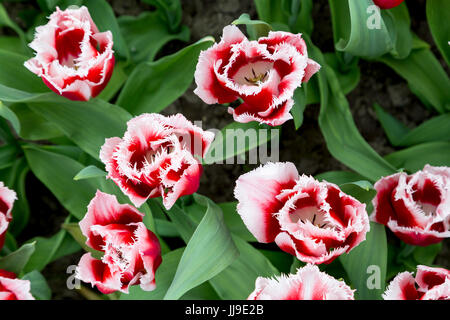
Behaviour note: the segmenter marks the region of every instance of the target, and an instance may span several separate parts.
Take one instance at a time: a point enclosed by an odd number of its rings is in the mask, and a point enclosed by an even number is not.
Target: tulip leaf
[[[427,21],[432,35],[435,42],[437,46],[444,58],[446,62],[450,65],[450,47],[448,42],[450,41],[450,27],[447,22],[449,17],[450,7],[450,2],[446,0],[430,0],[426,2],[426,7]]]
[[[189,29],[184,25],[178,33],[172,33],[169,26],[164,22],[164,18],[159,10],[153,12],[143,12],[138,17],[128,16],[121,16],[118,21],[126,42],[130,50],[132,61],[136,63],[153,61],[156,55],[164,45],[170,41],[175,40],[188,41],[190,36]]]
[[[14,112],[6,106],[0,101],[0,116],[4,118],[10,122],[14,129],[17,133],[20,133],[21,129],[21,126],[19,120]]]
[[[28,103],[30,109],[57,126],[62,132],[82,149],[95,158],[99,159],[100,148],[104,143],[106,138],[118,136],[122,136],[126,128],[126,123],[131,117],[126,111],[117,106],[108,103],[100,99],[93,99],[87,102],[73,101],[57,96],[47,100],[42,99],[33,101]]]
[[[192,82],[199,54],[203,50],[207,49],[215,41],[210,37],[206,37],[191,45],[171,55],[162,58],[154,62],[145,62],[136,67],[127,81],[118,99],[117,104],[121,106],[133,114],[137,115],[146,112],[150,113],[161,111],[178,98],[186,91]]]
[[[303,122],[304,116],[303,116],[305,108],[306,108],[307,100],[307,88],[309,88],[305,85],[296,89],[294,92],[293,101],[294,99],[294,104],[290,112],[291,112],[296,130],[298,130],[301,126]]]
[[[230,265],[238,256],[239,252],[235,245],[229,232],[224,223],[222,213],[219,207],[208,199],[198,197],[198,201],[208,206],[205,215],[190,239],[182,256],[173,280],[164,298],[166,300],[172,300],[180,298],[185,293],[191,289],[214,277]]]
[[[0,269],[7,270],[5,271],[14,272],[17,276],[21,273],[31,257],[35,250],[35,242],[31,242],[23,245],[17,250],[11,253],[4,257],[0,257]]]
[[[83,165],[76,161],[66,156],[44,150],[42,148],[27,146],[24,150],[28,163],[32,171],[39,180],[53,193],[63,206],[77,218],[82,219],[86,212],[87,205],[94,196],[97,189],[95,184],[90,180],[82,180],[74,181],[73,177],[83,169]]]
[[[154,6],[161,12],[161,16],[171,32],[176,32],[179,28],[182,18],[182,9],[181,5],[180,0],[142,0]]]
[[[370,58],[378,57],[392,50],[394,46],[391,35],[383,18],[382,13],[373,3],[371,0],[361,0],[357,1],[347,0],[329,0],[331,12],[336,50],[355,56]]]
[[[426,163],[435,166],[450,166],[450,142],[430,142],[428,143],[419,144],[390,154],[384,157],[386,160],[397,168],[403,168],[412,173],[422,169]]]
[[[322,181],[322,180],[339,185],[361,180],[364,178],[363,176],[354,172],[346,171],[331,171],[323,173],[322,173],[315,176],[315,179]]]
[[[322,55],[318,49],[314,46],[310,46],[311,52],[314,58],[322,64],[322,70],[318,75],[321,98],[321,107],[319,117],[319,125],[326,141],[328,150],[337,159],[371,181],[377,181],[380,177],[395,173],[395,168],[374,151],[370,145],[363,139],[356,126],[352,117],[347,99],[341,90],[339,83],[333,69],[326,64]]]
[[[251,245],[237,236],[233,235],[233,240],[239,252],[239,257],[229,266],[210,280],[211,284],[221,298],[225,300],[245,300],[255,288],[255,281],[257,277],[272,277],[275,275],[279,275],[279,272],[265,256]]]
[[[359,299],[366,300],[380,300],[385,288],[387,263],[387,243],[385,230],[383,225],[372,222],[370,224],[370,230],[366,235],[366,240],[361,243],[347,254],[343,254],[339,258],[353,286],[356,290],[355,294]]]
[[[232,122],[221,130],[215,134],[215,138],[203,160],[204,164],[222,163],[232,161],[235,163],[235,157],[238,156],[237,163],[256,163],[259,156],[259,162],[268,162],[262,157],[270,157],[268,154],[267,141],[274,140],[272,146],[276,145],[280,135],[281,127],[271,127],[267,125],[262,125],[257,122],[242,123],[236,122]],[[250,150],[248,159],[246,159],[246,152]],[[274,149],[271,149],[271,155],[274,155]],[[265,149],[266,154],[263,153]]]
[[[50,300],[51,298],[52,293],[50,288],[45,278],[39,271],[35,270],[25,274],[22,278],[22,280],[29,280],[31,285],[30,292],[33,297],[38,300]]]
[[[246,25],[247,29],[247,33],[249,34],[250,39],[256,40],[261,37],[266,37],[268,34],[272,29],[272,27],[267,23],[263,21],[259,20],[251,20],[249,15],[245,13],[244,13],[237,19],[232,22],[232,24],[237,25]]]
[[[408,57],[404,59],[396,59],[387,55],[380,58],[380,61],[386,64],[401,76],[407,80],[410,88],[426,106],[432,106],[440,113],[444,113],[450,111],[450,79],[430,49],[424,48],[420,49],[413,49]]]
[[[28,58],[28,57],[8,51],[0,50],[0,61],[3,61],[0,65],[0,84],[12,88],[30,93],[31,92],[36,93],[49,92],[50,89],[47,88],[39,77],[24,67],[24,63]],[[4,100],[1,97],[0,100]]]
[[[106,172],[93,165],[91,165],[89,166],[84,168],[79,172],[77,173],[73,179],[76,180],[80,180],[93,178],[100,177],[104,177],[108,174]]]
[[[450,114],[445,114],[434,117],[424,122],[415,128],[411,130],[398,120],[382,109],[379,105],[375,104],[375,110],[383,128],[391,144],[395,146],[410,146],[427,142],[444,141],[448,141],[450,138],[450,126],[447,124],[450,123]]]

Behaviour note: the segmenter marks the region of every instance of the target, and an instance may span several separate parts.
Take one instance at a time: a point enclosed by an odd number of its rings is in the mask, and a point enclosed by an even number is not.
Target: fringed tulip
[[[304,175],[300,176],[292,163],[269,163],[239,177],[234,192],[235,196],[238,201],[237,210],[249,230],[259,242],[265,243],[274,242],[283,250],[295,256],[301,261],[314,264],[329,263],[343,253],[347,253],[364,240],[370,227],[365,205],[354,198],[342,192],[337,185],[326,182],[320,182],[311,177]]]
[[[12,272],[9,272],[5,270],[0,269],[0,300],[35,300],[33,296],[32,296],[30,292],[31,286],[29,280],[25,280],[17,279],[16,275]]]
[[[126,204],[119,204],[115,196],[97,191],[96,196],[90,201],[87,214],[80,223],[80,227],[83,234],[87,239],[86,244],[93,249],[104,253],[101,260],[93,258],[91,253],[84,254],[79,263],[76,274],[78,279],[96,286],[101,292],[107,294],[117,291],[128,293],[131,285],[139,285],[145,291],[155,290],[155,273],[161,262],[161,251],[159,241],[155,235],[143,225],[143,214],[130,205]]]
[[[235,26],[228,26],[224,28],[221,41],[200,54],[195,74],[195,79],[197,86],[194,92],[207,104],[221,103],[230,103],[240,98],[244,102],[235,109],[230,107],[228,111],[233,115],[235,121],[244,123],[254,121],[274,126],[280,125],[291,118],[290,111],[294,103],[293,96],[295,89],[299,87],[320,69],[320,65],[308,58],[306,45],[300,34],[293,34],[286,32],[270,32],[268,37],[263,37],[256,41],[249,41],[241,31]]]
[[[413,174],[399,173],[380,179],[375,185],[377,194],[373,201],[374,209],[371,219],[388,227],[395,235],[408,244],[424,246],[437,243],[450,236],[450,167],[434,167],[426,165],[424,169]]]
[[[11,190],[5,186],[3,182],[0,181],[0,251],[3,246],[6,234],[9,224],[12,219],[12,214],[11,214],[13,206],[14,201],[17,199],[16,194],[13,190]]]
[[[354,300],[354,292],[344,281],[340,281],[323,272],[322,273],[316,265],[308,265],[298,269],[296,274],[292,274],[288,276],[282,275],[273,279],[258,277],[256,281],[255,289],[248,298],[248,300]]]
[[[442,268],[435,268],[419,265],[417,268],[415,279],[411,272],[403,272],[397,275],[392,281],[383,295],[384,300],[450,300],[450,271]]]
[[[35,37],[30,46],[36,53],[35,57],[25,62],[25,66],[32,72],[41,77],[44,83],[54,92],[71,100],[79,100],[86,101],[98,95],[108,83],[112,74],[115,60],[112,48],[113,44],[112,34],[110,31],[100,32],[91,17],[87,8],[83,6],[77,9],[67,9],[62,12],[59,8],[50,16],[49,21],[46,25],[37,27]]]
[[[164,206],[169,210],[179,197],[193,193],[199,188],[199,182],[202,171],[202,167],[197,157],[203,157],[214,137],[214,133],[204,131],[193,124],[180,114],[168,117],[157,114],[143,114],[129,121],[127,130],[123,138],[118,137],[107,139],[100,152],[100,157],[108,172],[108,177],[112,179],[131,200],[135,206],[140,207],[147,199],[162,196]]]

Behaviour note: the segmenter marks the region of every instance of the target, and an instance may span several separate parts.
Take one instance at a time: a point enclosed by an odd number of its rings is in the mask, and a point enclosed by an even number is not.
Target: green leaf
[[[100,148],[104,143],[106,138],[117,136],[122,136],[126,128],[126,122],[131,119],[131,115],[119,107],[108,103],[100,99],[92,99],[88,102],[80,101],[73,101],[60,97],[54,97],[48,100],[42,97],[29,103],[30,109],[57,126],[62,132],[82,149],[95,158],[99,159]]]
[[[84,168],[80,163],[66,156],[52,152],[46,151],[37,147],[26,146],[24,150],[28,163],[32,171],[39,180],[53,193],[63,206],[77,218],[82,219],[85,215],[87,206],[95,194],[97,187],[91,180],[84,180],[74,181],[73,177]]]
[[[447,124],[450,123],[450,113],[434,117],[424,122],[415,128],[411,130],[376,104],[375,109],[382,126],[386,133],[391,144],[395,146],[410,146],[427,142],[444,141],[448,141],[450,138],[450,126]]]
[[[118,23],[114,14],[113,10],[106,0],[83,0],[83,4],[87,6],[93,20],[97,26],[100,32],[111,31],[113,36],[114,46],[114,51],[118,53],[122,58],[128,59],[130,54],[126,43],[123,37]]]
[[[247,27],[247,33],[249,34],[250,38],[251,39],[256,40],[261,37],[266,37],[268,34],[272,29],[272,27],[267,23],[263,21],[259,20],[251,20],[249,15],[245,13],[244,13],[237,19],[232,22],[232,24],[237,25],[246,25]]]
[[[14,129],[17,133],[20,133],[21,129],[21,126],[19,120],[14,112],[6,106],[0,101],[0,116],[4,118],[9,121]]]
[[[374,11],[370,11],[369,7],[374,8],[372,0],[361,0],[357,1],[347,0],[329,0],[333,27],[333,32],[335,41],[336,49],[351,55],[372,58],[378,57],[392,50],[394,45],[384,20],[381,15]]]
[[[225,222],[230,232],[238,236],[245,241],[256,242],[256,240],[245,225],[242,219],[236,210],[237,204],[236,200],[232,202],[219,203],[218,205],[222,210]]]
[[[10,19],[3,5],[1,3],[0,5],[0,26],[5,26],[10,28],[16,32],[18,34],[20,39],[21,39],[23,48],[27,49],[27,41],[24,33],[19,26]]]
[[[160,15],[168,27],[172,34],[178,30],[181,22],[182,16],[182,9],[181,5],[180,0],[143,0],[146,2],[156,7],[158,11],[162,14]]]
[[[450,47],[448,43],[450,40],[450,27],[447,22],[449,18],[450,6],[450,2],[445,0],[430,0],[426,2],[426,9],[427,21],[432,35],[435,42],[437,46],[444,58],[448,65],[450,63]]]
[[[239,252],[239,258],[235,260],[232,264],[216,276],[209,280],[211,284],[221,298],[227,300],[245,300],[255,288],[255,281],[257,277],[271,277],[280,273],[265,256],[245,241],[241,239],[237,236],[233,235],[233,240]]]
[[[330,171],[328,172],[322,173],[315,176],[316,179],[320,181],[324,180],[335,184],[340,185],[353,182],[356,181],[362,180],[364,177],[361,175],[354,172],[346,171]]]
[[[153,12],[144,12],[137,17],[129,16],[122,16],[118,19],[120,27],[130,50],[132,60],[137,63],[144,61],[152,61],[163,46],[170,41],[175,40],[188,41],[190,36],[188,27],[183,26],[179,33],[172,33],[169,27],[164,21],[164,19],[159,11]]]
[[[47,282],[43,275],[38,271],[35,270],[31,272],[26,274],[22,277],[22,280],[29,280],[31,285],[31,287],[30,292],[33,297],[38,300],[50,300],[51,298],[52,293],[50,287],[49,287]]]
[[[262,162],[261,155],[263,149],[256,148],[260,146],[266,146],[267,142],[273,139],[276,146],[276,142],[280,135],[280,127],[271,127],[267,125],[262,125],[257,122],[242,123],[236,122],[232,122],[232,123],[224,127],[221,131],[216,133],[215,138],[208,150],[207,154],[203,160],[203,164],[211,164],[215,163],[220,164],[231,161],[236,164],[234,157],[238,156],[237,163],[245,163],[245,153],[250,150],[249,155],[249,162],[256,162],[259,154],[260,161]]]
[[[136,67],[130,76],[118,99],[117,104],[123,107],[131,113],[136,115],[146,112],[159,112],[183,94],[188,88],[192,82],[199,54],[203,50],[207,49],[215,41],[210,37],[206,37],[191,45],[171,55],[162,58],[154,62],[145,62]]]
[[[411,90],[418,96],[425,105],[434,107],[440,114],[450,110],[450,79],[430,49],[423,48],[412,50],[407,58],[401,60],[388,56],[381,57],[380,61],[386,64],[402,77],[407,80]]]
[[[239,253],[224,222],[220,208],[209,200],[197,197],[198,201],[203,203],[208,206],[207,212],[190,239],[181,259],[172,283],[164,297],[167,300],[179,299],[184,293],[210,279],[217,275],[232,263],[237,257]]]
[[[400,143],[410,130],[402,123],[388,113],[378,104],[373,104],[378,118],[391,144],[395,146],[399,145]]]
[[[23,245],[17,250],[11,253],[4,257],[0,258],[0,269],[6,270],[12,272],[14,272],[17,276],[21,273],[35,250],[35,242],[31,242]]]
[[[372,181],[376,181],[382,176],[386,176],[395,172],[395,168],[392,166],[373,150],[371,146],[363,139],[356,126],[352,117],[347,99],[341,90],[338,80],[332,68],[325,64],[323,57],[319,50],[314,46],[310,46],[310,51],[314,58],[322,64],[322,70],[318,75],[321,98],[321,107],[319,117],[319,125],[326,142],[328,150],[337,159],[355,171]]]
[[[19,150],[18,149],[15,145],[9,145],[8,144],[0,146],[0,170],[3,169],[7,168],[12,166],[16,159]]]
[[[413,38],[411,33],[410,26],[410,18],[408,10],[405,2],[389,10],[382,10],[383,18],[387,25],[394,43],[394,47],[389,54],[398,59],[403,59],[407,57],[410,53],[412,49]]]
[[[304,116],[303,116],[305,108],[306,108],[307,100],[307,89],[308,87],[306,85],[296,89],[294,92],[293,101],[294,99],[294,104],[290,112],[292,114],[296,130],[298,130],[301,126],[303,122]]]
[[[26,68],[24,67],[24,63],[28,58],[28,57],[14,53],[10,51],[0,50],[0,61],[3,61],[0,65],[0,84],[9,87],[27,92],[40,93],[49,91],[40,78]],[[0,100],[3,100],[1,96]]]
[[[80,180],[93,178],[100,177],[106,177],[107,173],[104,171],[93,165],[91,165],[89,166],[84,168],[79,172],[76,175],[73,179],[76,180]]]
[[[425,265],[429,266],[433,264],[437,256],[441,251],[442,247],[442,243],[438,243],[436,244],[435,244],[423,247],[418,246],[416,247],[415,248],[413,252],[413,256],[415,260],[418,264]]]
[[[430,143],[424,143],[392,153],[386,156],[385,159],[394,166],[398,168],[404,168],[409,172],[413,173],[419,170],[422,170],[425,164],[429,164],[433,166],[450,166],[450,142],[432,142]]]
[[[356,290],[357,297],[362,300],[381,299],[381,295],[384,291],[386,279],[387,257],[387,241],[384,226],[373,222],[370,225],[371,230],[366,234],[366,240],[353,249],[347,254],[340,255],[339,259],[351,280],[353,286]],[[370,278],[372,275],[374,279],[380,280],[378,284],[376,280],[372,282]],[[372,290],[372,285],[375,286]],[[378,288],[375,287],[379,284]]]

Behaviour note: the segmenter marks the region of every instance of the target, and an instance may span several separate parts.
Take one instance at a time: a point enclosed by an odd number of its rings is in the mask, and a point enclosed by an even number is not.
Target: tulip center
[[[125,250],[125,248],[121,246],[116,246],[112,244],[109,244],[105,254],[104,258],[109,265],[115,266],[117,267],[122,271],[126,270],[130,264],[131,260],[128,253],[129,250]]]
[[[261,61],[257,61],[259,62],[250,63],[240,68],[233,78],[235,82],[242,85],[253,86],[258,86],[263,83],[267,80],[269,76],[269,72],[273,66],[273,62]]]
[[[291,213],[289,217],[293,223],[304,224],[308,221],[315,226],[322,228],[329,226],[329,223],[325,219],[323,214],[317,207],[313,206],[308,207],[300,208]]]

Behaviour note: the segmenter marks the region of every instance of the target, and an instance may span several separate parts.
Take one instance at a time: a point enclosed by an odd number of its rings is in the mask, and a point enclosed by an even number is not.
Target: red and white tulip
[[[381,8],[382,9],[390,9],[396,7],[401,4],[404,0],[373,0],[374,4]]]
[[[93,249],[104,253],[101,260],[93,258],[90,252],[83,255],[77,268],[77,278],[83,281],[96,286],[102,293],[107,294],[117,291],[128,293],[130,285],[139,285],[145,291],[155,290],[155,273],[161,262],[161,251],[159,241],[153,232],[147,229],[143,223],[143,214],[131,205],[118,203],[115,196],[98,191],[89,204],[87,214],[79,224],[83,234],[87,239],[86,244]]]
[[[417,268],[417,272],[414,279],[412,272],[403,272],[397,275],[392,281],[383,295],[384,300],[450,300],[450,271],[442,268],[436,268],[419,265]]]
[[[25,62],[25,66],[32,72],[41,77],[44,83],[54,92],[71,100],[79,100],[86,101],[98,95],[108,83],[112,74],[115,60],[113,52],[113,40],[111,31],[100,32],[91,17],[87,8],[83,6],[76,9],[69,8],[63,11],[58,8],[49,18],[49,22],[45,25],[37,27],[35,37],[30,46],[36,53],[35,57]]]
[[[263,37],[256,41],[249,41],[237,26],[232,25],[224,28],[221,41],[200,54],[195,74],[195,79],[197,86],[194,92],[207,104],[221,103],[230,103],[240,98],[244,101],[235,109],[230,107],[228,111],[233,115],[235,121],[244,123],[254,121],[274,126],[280,125],[293,117],[289,113],[294,103],[293,96],[295,89],[305,82],[320,69],[320,65],[308,58],[306,45],[300,34],[293,34],[286,32],[270,32],[268,37]]]
[[[373,201],[374,209],[371,219],[388,227],[395,235],[408,244],[424,246],[437,243],[450,236],[450,167],[434,167],[426,165],[424,169],[413,174],[399,173],[381,179],[374,185],[378,193]]]
[[[141,206],[147,199],[162,196],[164,205],[169,210],[179,197],[194,193],[198,188],[202,171],[202,167],[197,157],[203,157],[214,138],[214,133],[204,131],[193,124],[180,114],[168,117],[157,114],[143,114],[128,121],[128,128],[123,138],[116,137],[107,139],[100,152],[100,157],[108,172],[108,177],[112,179],[131,200],[137,207]]]
[[[255,289],[248,298],[248,300],[354,300],[354,291],[344,281],[340,281],[325,273],[320,271],[316,265],[309,264],[304,267],[298,269],[296,274],[292,274],[288,276],[282,275],[273,279],[258,277],[256,280]]]
[[[235,196],[238,201],[237,210],[249,230],[259,242],[265,243],[274,242],[284,251],[293,255],[303,262],[316,264],[329,263],[343,253],[347,253],[364,240],[370,227],[365,205],[354,198],[342,192],[337,185],[324,181],[320,182],[311,177],[304,175],[300,176],[292,163],[269,163],[239,177],[234,192]]]
[[[5,186],[3,182],[0,181],[0,251],[3,246],[5,238],[6,233],[9,226],[9,224],[12,219],[12,210],[14,201],[17,199],[16,194],[13,190],[11,190]]]
[[[29,280],[25,280],[17,279],[16,274],[0,269],[0,300],[35,300],[33,296],[32,296],[30,292],[31,286]]]

